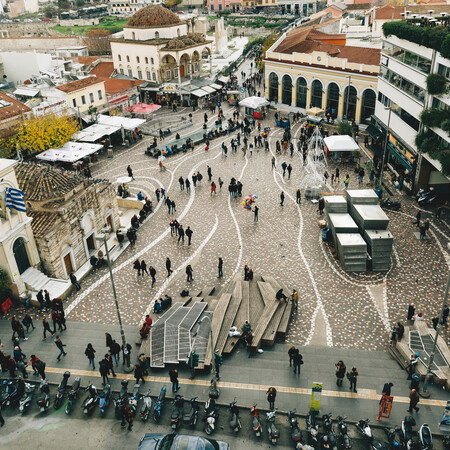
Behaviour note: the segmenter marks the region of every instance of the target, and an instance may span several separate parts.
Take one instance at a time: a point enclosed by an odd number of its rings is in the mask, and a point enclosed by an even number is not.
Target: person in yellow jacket
[[[296,309],[294,310],[298,310],[298,306],[299,296],[298,292],[294,289],[293,290],[291,296],[294,308]]]

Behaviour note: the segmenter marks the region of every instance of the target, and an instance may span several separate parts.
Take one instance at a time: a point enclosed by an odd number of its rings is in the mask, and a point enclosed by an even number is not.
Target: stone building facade
[[[43,272],[50,277],[62,279],[67,279],[72,271],[76,271],[89,260],[90,256],[96,252],[99,246],[95,238],[106,224],[114,231],[119,227],[119,217],[115,190],[112,184],[106,180],[87,179],[76,173],[62,170],[45,165],[29,163],[23,163],[16,166],[15,170],[20,189],[26,194],[27,215],[33,218],[32,227],[42,263]]]

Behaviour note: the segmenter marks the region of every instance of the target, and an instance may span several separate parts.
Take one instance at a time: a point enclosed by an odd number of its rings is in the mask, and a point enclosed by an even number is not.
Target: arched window
[[[151,59],[151,63],[153,66],[154,62],[154,60],[152,57]]]
[[[327,96],[327,109],[334,117],[335,118],[337,114],[339,102],[339,86],[335,83],[329,83],[327,91],[328,91]]]
[[[130,62],[130,60],[129,56],[126,56],[127,63],[128,62]]]
[[[277,74],[272,72],[269,76],[269,101],[278,101],[278,76]]]
[[[322,108],[322,102],[323,86],[320,80],[314,80],[311,87],[312,92],[311,93],[311,106],[314,107]]]
[[[291,105],[292,99],[292,80],[290,76],[288,75],[284,75],[282,79],[282,103],[287,105]]]
[[[135,40],[136,39],[135,34],[135,32],[132,32],[132,39]]]
[[[20,274],[21,274],[30,267],[30,264],[26,247],[26,243],[24,238],[20,237],[13,243],[13,251],[17,266]]]
[[[145,57],[145,63],[148,64],[148,57]]]
[[[300,108],[306,108],[307,90],[307,83],[305,79],[300,77],[297,81],[297,89],[296,102],[296,106]]]
[[[180,30],[178,27],[177,32],[177,36],[180,37]]]
[[[343,115],[346,120],[350,120],[355,119],[356,112],[357,92],[354,86],[346,86],[344,93],[344,106]]]
[[[122,61],[121,55],[119,53],[118,55],[118,60],[121,61]]]
[[[136,58],[137,63],[140,63],[140,59],[138,55]]]
[[[361,112],[361,122],[369,123],[371,117],[375,112],[376,95],[375,95],[374,91],[370,89],[366,89],[363,93],[362,97]]]
[[[155,33],[155,39],[159,39],[159,33],[157,30]]]

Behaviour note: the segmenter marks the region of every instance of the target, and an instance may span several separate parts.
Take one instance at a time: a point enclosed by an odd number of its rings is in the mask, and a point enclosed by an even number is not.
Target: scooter
[[[116,419],[122,419],[122,413],[121,406],[122,400],[129,396],[127,388],[128,386],[129,380],[122,380],[121,382],[121,386],[122,386],[118,397],[116,397],[114,401],[115,409],[115,415]]]
[[[414,446],[415,446],[414,443],[412,434],[413,430],[412,427],[416,425],[415,419],[411,416],[405,416],[404,420],[402,421],[400,437],[401,437],[402,444],[403,444],[406,450],[413,450]]]
[[[389,199],[391,198],[385,198],[387,199],[383,199],[380,203],[381,208],[391,210],[397,211],[401,209],[401,203],[398,201],[393,201]]]
[[[184,397],[180,395],[176,394],[174,401],[174,407],[172,411],[171,418],[171,426],[174,433],[177,430],[181,423],[181,420],[183,416],[184,402]]]
[[[195,427],[196,424],[198,419],[198,412],[199,408],[198,404],[197,397],[192,397],[190,400],[191,407],[188,413],[184,415],[183,419],[183,423],[190,426]]]
[[[32,399],[36,386],[33,384],[29,383],[25,383],[25,391],[22,397],[19,402],[19,410],[23,415],[27,411],[31,403]]]
[[[100,396],[99,397],[99,401],[100,417],[104,418],[106,409],[107,408],[110,402],[111,396],[111,386],[108,382],[104,387]]]
[[[216,405],[216,401],[212,398],[208,398],[210,399],[205,403],[205,415],[203,419],[205,423],[205,430],[206,434],[211,435],[215,428],[215,424],[218,419],[219,415]]]
[[[143,404],[141,408],[140,415],[141,421],[146,422],[150,413],[152,404],[152,400],[150,394],[150,389],[142,398],[143,400]]]
[[[433,446],[432,439],[432,434],[428,424],[425,423],[420,427],[418,435],[419,439],[419,443],[421,450],[432,450]]]
[[[271,443],[275,445],[280,436],[280,433],[275,424],[275,421],[276,415],[275,411],[271,411],[266,413],[267,419],[267,423],[269,439]]]
[[[425,193],[417,199],[418,204],[420,205],[424,205],[431,204],[437,199],[437,195],[434,189],[435,188],[430,188],[430,191],[426,193]]]
[[[256,437],[260,437],[263,431],[262,428],[258,409],[256,407],[256,403],[251,407],[250,411],[252,415],[252,427]]]
[[[233,402],[230,403],[230,426],[233,431],[237,433],[242,427],[239,416],[239,409],[236,405],[236,397]]]
[[[295,409],[288,412],[288,421],[290,425],[291,429],[291,433],[290,433],[292,441],[294,442],[295,446],[296,449],[300,449],[304,447],[303,446],[301,442],[301,433],[300,429],[298,425],[298,420],[295,414],[296,410]]]
[[[450,450],[450,436],[448,435],[447,435],[443,438],[442,443],[443,441],[443,449],[446,450]]]
[[[386,433],[390,448],[390,450],[396,450],[400,448],[401,447],[401,443],[397,439],[397,434],[400,434],[400,429],[397,425],[393,428],[389,428],[385,427],[384,429]]]
[[[13,380],[4,380],[2,383],[2,387],[3,389],[0,395],[0,404],[1,406],[5,406],[7,400],[14,391],[15,391],[17,383],[16,380],[12,381]]]
[[[71,414],[73,408],[73,404],[77,397],[78,397],[78,393],[80,388],[81,379],[80,377],[76,377],[74,383],[73,383],[68,395],[68,400],[65,411],[66,414],[69,415]]]
[[[4,406],[9,406],[9,405],[17,403],[23,395],[25,391],[25,383],[22,379],[18,379],[17,383],[10,385],[8,389],[9,394],[7,395],[2,404]]]
[[[98,403],[99,399],[98,393],[96,387],[92,384],[91,384],[86,387],[85,392],[89,391],[89,396],[87,397],[83,403],[82,407],[85,415],[89,415],[91,411],[95,408]]]
[[[162,409],[165,401],[166,393],[166,388],[167,387],[163,386],[155,403],[153,413],[153,420],[157,422],[161,419]]]
[[[37,404],[40,410],[40,412],[45,412],[48,408],[50,403],[49,388],[48,384],[46,380],[42,380],[40,384],[40,390],[41,394],[39,398],[37,400]]]
[[[331,417],[333,417],[331,413],[327,414],[322,415],[322,421],[324,430],[327,437],[327,441],[329,448],[333,450],[337,450],[337,438],[334,429]]]
[[[140,384],[136,383],[135,384],[133,388],[133,392],[130,398],[129,399],[129,404],[131,407],[134,415],[136,414],[138,402],[139,400],[139,394]]]
[[[309,443],[315,446],[318,444],[318,439],[319,435],[318,430],[319,430],[319,426],[316,422],[317,411],[309,411],[309,412],[306,418],[306,427],[308,434],[308,439]]]
[[[71,375],[69,371],[65,371],[63,375],[63,378],[60,383],[58,387],[54,402],[54,409],[58,409],[61,405],[64,397],[65,391],[67,384],[67,382],[70,376]]]
[[[345,421],[347,418],[346,416],[342,417],[343,416],[339,416],[335,419],[337,419],[337,427],[339,431],[342,448],[348,449],[347,450],[352,448],[351,441],[348,433],[348,429],[347,425]]]
[[[416,200],[420,200],[418,199],[427,195],[431,192],[431,188],[427,187],[428,188],[422,188],[417,191],[416,196]]]
[[[378,441],[374,438],[371,429],[369,425],[369,419],[365,419],[367,420],[359,420],[357,424],[355,425],[357,429],[362,435],[362,436],[366,438],[370,444],[371,448],[371,450],[385,450],[385,447]]]

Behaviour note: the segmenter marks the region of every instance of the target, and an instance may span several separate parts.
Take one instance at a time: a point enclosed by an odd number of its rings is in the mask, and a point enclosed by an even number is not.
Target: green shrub
[[[439,157],[439,160],[442,166],[442,173],[446,176],[450,176],[450,151],[446,150],[441,153]]]
[[[2,301],[7,298],[10,294],[10,291],[11,281],[9,277],[8,272],[4,269],[0,267],[0,298]]]
[[[441,55],[445,58],[450,59],[450,35],[447,35],[447,36],[442,43],[440,53],[441,51]]]
[[[337,127],[337,133],[340,135],[347,135],[352,136],[352,128],[351,123],[345,120],[341,120],[343,121],[338,122]]]
[[[427,87],[429,94],[434,95],[440,95],[446,93],[448,90],[447,82],[446,78],[439,74],[429,74],[427,77],[426,81]]]
[[[450,119],[450,111],[446,110],[438,109],[424,109],[420,115],[420,119],[425,126],[431,128],[436,127],[440,127],[442,123],[446,120]]]

